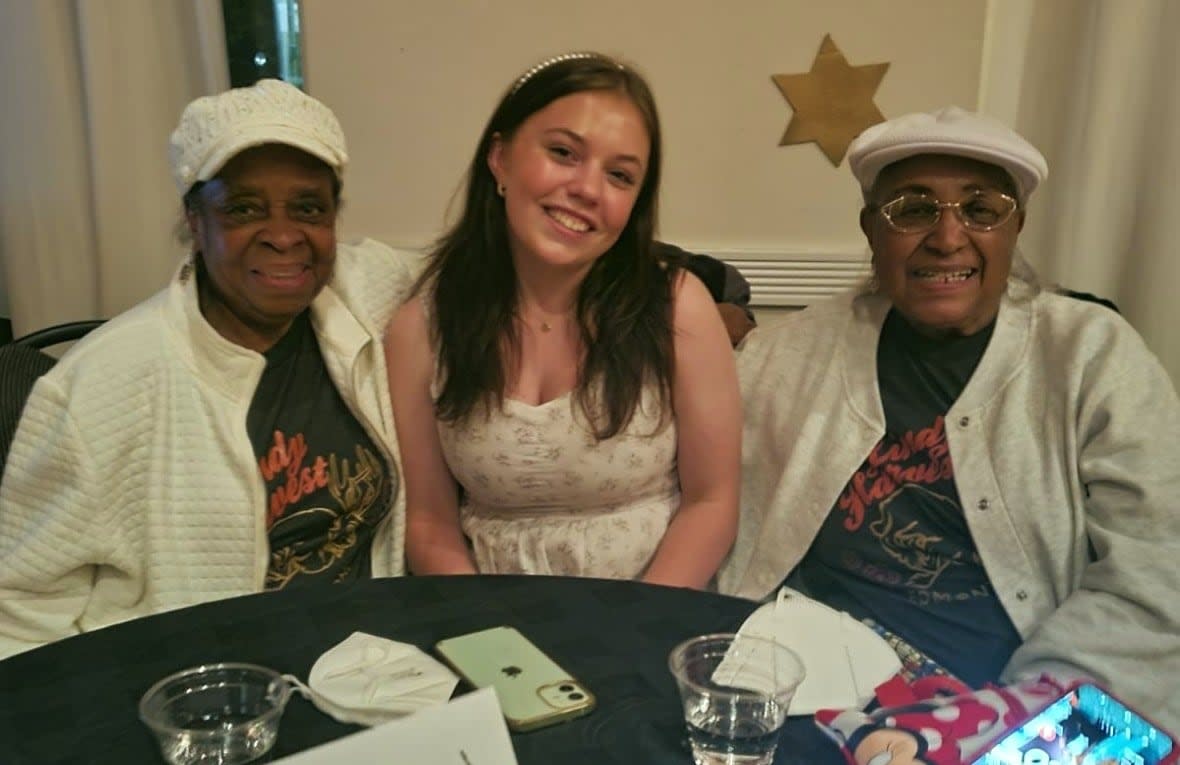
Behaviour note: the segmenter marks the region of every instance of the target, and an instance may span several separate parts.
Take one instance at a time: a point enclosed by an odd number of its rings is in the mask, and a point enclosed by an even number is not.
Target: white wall
[[[352,162],[345,185],[344,236],[368,234],[402,246],[423,246],[442,230],[445,213],[494,104],[510,82],[540,59],[569,50],[593,49],[625,59],[647,75],[656,95],[665,133],[665,176],[661,204],[661,236],[695,250],[868,259],[856,221],[860,198],[845,161],[836,169],[814,145],[778,147],[792,111],[771,80],[772,74],[808,71],[824,35],[829,33],[853,65],[891,62],[875,101],[886,117],[954,102],[974,109],[978,93],[986,4],[971,0],[666,0],[605,0],[578,4],[536,0],[396,2],[385,0],[304,0],[303,11],[307,89],[337,111],[349,140]]]

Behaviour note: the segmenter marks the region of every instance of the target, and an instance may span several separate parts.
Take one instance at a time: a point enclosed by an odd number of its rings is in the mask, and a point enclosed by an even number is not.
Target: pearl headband
[[[511,89],[510,94],[514,94],[520,90],[523,85],[538,73],[556,64],[569,61],[588,59],[596,59],[612,63],[620,70],[624,70],[625,66],[601,54],[590,52],[573,52],[559,55],[549,58],[532,67],[517,79]]]

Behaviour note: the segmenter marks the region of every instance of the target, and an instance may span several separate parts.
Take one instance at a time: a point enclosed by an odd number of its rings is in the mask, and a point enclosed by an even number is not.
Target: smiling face
[[[208,322],[226,339],[253,350],[264,351],[282,336],[296,316],[306,309],[331,276],[335,258],[337,205],[335,180],[331,169],[321,161],[297,149],[281,145],[266,145],[242,151],[223,167],[216,177],[200,187],[186,214],[196,251],[200,253],[208,279],[201,286],[201,310]]]
[[[615,243],[627,223],[646,177],[651,141],[640,111],[627,96],[615,90],[588,90],[561,97],[527,118],[509,138],[495,137],[488,155],[488,165],[503,191],[512,257],[518,270],[543,264],[585,271]]]
[[[928,765],[928,761],[920,756],[923,748],[914,733],[908,730],[882,727],[872,731],[857,744],[853,757],[859,765]]]
[[[861,212],[861,226],[872,250],[874,269],[882,291],[890,298],[894,307],[919,331],[929,335],[971,335],[987,326],[995,317],[1005,290],[1017,237],[1024,220],[1024,211],[1018,209],[1003,225],[986,232],[966,228],[952,209],[947,208],[932,229],[917,233],[902,233],[893,229],[879,211],[867,209]],[[874,205],[884,204],[907,192],[925,193],[942,202],[958,202],[983,189],[1013,194],[1011,181],[1002,168],[967,158],[942,155],[919,155],[898,162],[883,169],[870,196]]]

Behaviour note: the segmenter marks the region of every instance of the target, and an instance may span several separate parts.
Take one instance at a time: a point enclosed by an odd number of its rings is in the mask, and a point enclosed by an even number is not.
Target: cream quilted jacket
[[[1024,641],[1003,673],[1005,681],[1042,671],[1092,675],[1161,723],[1180,731],[1180,401],[1166,372],[1128,323],[1108,308],[1044,292],[1028,301],[1003,300],[991,342],[969,382],[946,416],[946,433],[962,508],[991,583]],[[883,298],[842,296],[813,305],[749,336],[738,361],[744,402],[742,513],[737,543],[720,575],[720,591],[754,599],[769,595],[801,560],[849,477],[885,432],[885,420],[876,377],[876,342],[889,305]]]
[[[261,590],[268,561],[264,487],[246,430],[246,413],[264,365],[264,357],[221,338],[200,315],[192,269],[185,264],[167,289],[110,321],[74,347],[36,385],[25,408],[0,485],[0,657],[133,617]],[[331,377],[351,410],[400,471],[381,342],[383,327],[412,284],[414,258],[367,239],[354,245],[339,245],[334,277],[312,304],[312,322]],[[403,574],[404,492],[399,491],[393,510],[377,532],[372,556],[374,576]]]

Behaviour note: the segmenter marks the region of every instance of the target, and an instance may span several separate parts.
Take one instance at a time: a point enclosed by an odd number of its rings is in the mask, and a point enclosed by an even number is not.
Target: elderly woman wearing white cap
[[[1040,152],[1011,130],[982,116],[951,107],[931,114],[910,114],[870,128],[852,144],[849,161],[866,199],[859,219],[871,249],[874,276],[867,288],[808,307],[771,329],[752,332],[738,362],[745,407],[742,513],[738,541],[721,575],[721,590],[752,598],[763,598],[785,583],[831,605],[884,625],[974,685],[1049,671],[1063,678],[1091,675],[1166,724],[1180,727],[1180,565],[1180,403],[1168,376],[1134,330],[1114,310],[1041,290],[1015,251],[1028,197],[1048,171]]]
[[[338,246],[335,231],[346,151],[341,129],[330,109],[288,84],[274,80],[196,100],[187,106],[171,139],[171,162],[193,247],[169,287],[111,321],[79,343],[35,386],[13,443],[0,496],[0,656],[136,616],[214,599],[308,582],[403,573],[403,497],[380,333],[412,279],[406,259],[374,241]]]

